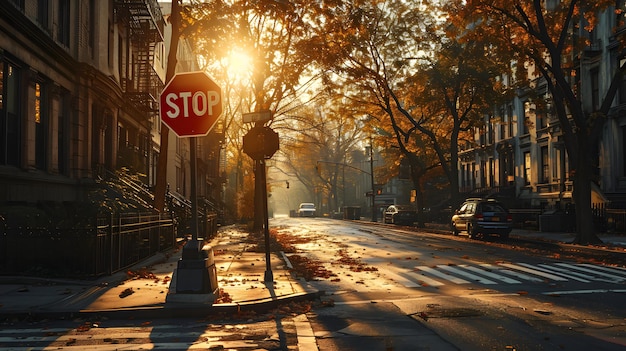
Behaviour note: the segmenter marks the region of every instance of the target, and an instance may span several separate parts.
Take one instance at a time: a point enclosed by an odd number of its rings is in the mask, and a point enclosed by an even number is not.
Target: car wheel
[[[451,225],[452,234],[453,236],[457,236],[459,235],[459,231],[454,222],[452,222]]]
[[[468,235],[470,239],[475,239],[477,235],[476,229],[474,225],[471,222],[467,224],[467,229]]]

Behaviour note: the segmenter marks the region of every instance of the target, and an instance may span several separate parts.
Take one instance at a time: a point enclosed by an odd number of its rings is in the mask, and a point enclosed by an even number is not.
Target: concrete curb
[[[56,311],[51,310],[14,311],[0,312],[0,319],[51,319],[64,320],[80,318],[138,319],[136,318],[149,319],[176,318],[216,316],[222,314],[234,314],[245,312],[265,313],[282,305],[291,303],[316,300],[325,294],[322,290],[313,292],[299,293],[272,298],[250,301],[244,301],[237,303],[213,304],[183,303],[171,303],[112,309],[70,311],[60,310]]]

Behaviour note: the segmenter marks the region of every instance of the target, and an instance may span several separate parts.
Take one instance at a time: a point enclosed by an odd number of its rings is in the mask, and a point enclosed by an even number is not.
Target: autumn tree
[[[595,232],[591,207],[591,193],[593,152],[601,135],[603,125],[622,79],[623,64],[615,66],[611,83],[604,96],[598,110],[590,109],[583,103],[575,73],[583,68],[579,54],[587,43],[579,33],[592,30],[597,22],[597,16],[615,2],[605,0],[595,1],[570,0],[562,1],[547,1],[467,0],[465,5],[461,5],[448,12],[452,14],[451,21],[456,27],[466,29],[462,34],[462,39],[469,42],[481,38],[488,38],[492,45],[490,53],[506,58],[517,65],[518,81],[524,85],[542,77],[550,94],[563,136],[572,171],[574,189],[573,198],[576,208],[576,243],[583,244],[595,243],[600,241]]]
[[[227,128],[230,155],[239,159],[234,164],[239,175],[235,184],[240,187],[244,185],[242,168],[249,160],[241,152],[241,138],[251,125],[242,125],[240,118],[242,113],[261,110],[272,110],[274,117],[273,123],[289,123],[281,116],[293,107],[293,102],[303,103],[299,99],[302,75],[308,74],[307,69],[311,63],[307,56],[300,53],[308,48],[302,43],[309,33],[306,18],[310,18],[308,2],[302,1],[263,0],[259,1],[236,0],[230,1],[209,1],[192,0],[184,3],[181,12],[181,35],[191,42],[196,54],[202,58],[204,68],[214,76],[229,95],[225,100],[224,123]],[[240,73],[247,76],[237,84],[233,84],[232,78],[225,74],[224,63],[229,64],[228,70],[232,69],[232,62],[226,62],[235,50],[242,52],[250,58],[247,66],[236,67]],[[264,161],[260,161],[256,168],[265,167]],[[255,217],[255,227],[259,227],[260,219]],[[257,183],[255,186],[258,190],[262,185]],[[259,202],[259,193],[254,193]],[[239,187],[238,191],[246,192]]]
[[[346,182],[345,175],[353,173],[355,167],[350,165],[352,152],[362,140],[361,129],[359,122],[338,96],[333,98],[327,96],[316,100],[317,106],[308,105],[294,111],[289,116],[290,123],[280,129],[283,136],[278,166],[283,173],[297,180],[304,185],[312,198],[318,194],[318,205],[323,205],[330,211],[339,210],[340,204],[339,199],[346,200],[340,194],[345,190]],[[352,182],[354,177],[347,181]]]
[[[319,51],[323,53],[320,62],[333,73],[327,83],[347,86],[351,88],[348,95],[354,106],[361,106],[364,114],[386,117],[371,120],[387,124],[393,128],[392,136],[414,170],[429,169],[431,162],[425,163],[419,158],[425,147],[434,150],[441,166],[450,184],[450,197],[455,198],[458,193],[458,140],[459,134],[475,125],[496,92],[494,62],[485,61],[484,48],[479,42],[474,45],[463,45],[452,40],[444,40],[440,22],[431,15],[438,12],[426,2],[417,3],[398,0],[394,1],[362,1],[356,6],[345,5],[324,10],[324,21],[320,20],[318,41]],[[428,145],[421,143],[428,139]]]

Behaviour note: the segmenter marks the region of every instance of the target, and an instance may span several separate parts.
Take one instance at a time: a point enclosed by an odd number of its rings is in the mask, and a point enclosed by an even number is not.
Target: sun
[[[228,74],[231,79],[242,80],[249,79],[252,73],[253,69],[253,60],[249,54],[245,50],[241,49],[232,49],[225,61],[225,65],[227,68]]]

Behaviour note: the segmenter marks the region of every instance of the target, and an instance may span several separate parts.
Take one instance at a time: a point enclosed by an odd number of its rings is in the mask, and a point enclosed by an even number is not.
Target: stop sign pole
[[[266,265],[266,269],[264,277],[264,282],[269,283],[273,282],[273,273],[271,267],[270,246],[267,195],[267,181],[265,160],[271,158],[275,152],[279,149],[279,135],[268,126],[262,126],[263,123],[269,121],[272,117],[270,111],[261,111],[245,114],[243,115],[244,123],[249,123],[254,122],[255,124],[243,138],[243,151],[255,161],[255,190],[260,192],[262,204],[260,210],[257,206],[255,211],[262,211],[263,217],[264,241],[265,245]]]
[[[217,279],[214,264],[211,268],[211,272],[207,272],[208,262],[213,262],[212,250],[209,254],[210,258],[202,258],[202,246],[198,239],[197,169],[197,137],[206,136],[215,125],[222,112],[221,88],[204,72],[189,72],[176,74],[165,87],[160,96],[160,115],[162,122],[170,128],[179,137],[190,137],[191,189],[191,222],[192,240],[187,243],[183,249],[182,259],[179,263],[177,285],[177,292],[214,292],[217,288]]]

